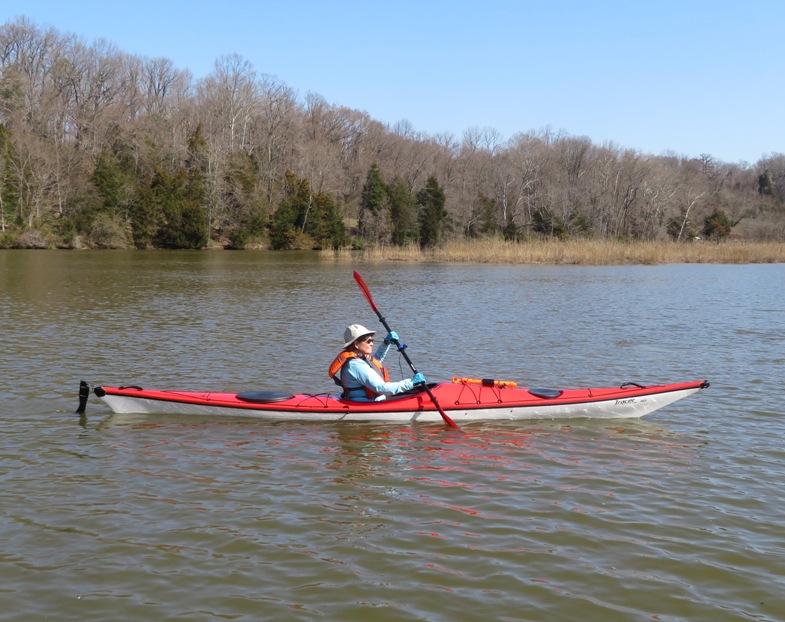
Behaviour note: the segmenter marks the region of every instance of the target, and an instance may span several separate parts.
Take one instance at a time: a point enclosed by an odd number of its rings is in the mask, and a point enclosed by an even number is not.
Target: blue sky
[[[166,57],[198,79],[211,73],[218,57],[238,53],[261,74],[272,74],[303,97],[308,91],[318,93],[331,103],[362,110],[383,123],[408,120],[416,130],[432,134],[448,132],[460,138],[468,128],[495,128],[505,140],[518,133],[547,128],[656,155],[670,153],[693,158],[705,153],[723,162],[752,164],[771,153],[785,153],[785,81],[782,76],[785,53],[785,3],[780,0],[391,0],[227,0],[221,5],[213,1],[143,0],[116,2],[85,0],[29,0],[2,3],[0,24],[24,15],[37,26],[79,35],[89,44],[102,37],[130,54],[152,58]]]

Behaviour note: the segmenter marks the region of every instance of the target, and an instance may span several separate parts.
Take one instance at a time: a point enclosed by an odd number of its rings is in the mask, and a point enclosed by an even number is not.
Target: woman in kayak
[[[374,354],[373,350],[374,336],[377,331],[372,331],[358,324],[348,326],[344,333],[344,348],[331,364],[329,370],[329,375],[343,390],[342,398],[354,401],[382,401],[388,396],[411,390],[415,385],[427,383],[425,377],[419,372],[410,379],[405,379],[398,382],[390,382],[388,370],[381,365],[392,344],[398,341],[398,334],[392,330],[379,346]]]

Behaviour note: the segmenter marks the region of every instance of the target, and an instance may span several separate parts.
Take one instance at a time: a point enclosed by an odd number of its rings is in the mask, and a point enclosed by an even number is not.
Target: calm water
[[[292,253],[0,252],[0,620],[376,620],[662,620],[785,620],[785,469],[783,393],[785,364],[785,266],[535,267],[332,263]],[[446,380],[455,375],[501,378],[537,387],[593,386],[709,379],[711,388],[641,420],[606,423],[586,421],[471,424],[462,435],[438,426],[276,423],[191,418],[114,416],[93,396],[84,419],[73,414],[79,381],[152,387],[228,390],[331,391],[325,371],[349,322],[379,325],[351,276],[358,268],[381,309],[428,380]],[[391,354],[393,375],[406,365]]]

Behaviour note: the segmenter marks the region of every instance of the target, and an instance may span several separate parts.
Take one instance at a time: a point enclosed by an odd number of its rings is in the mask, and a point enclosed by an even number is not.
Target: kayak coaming
[[[331,394],[296,394],[277,398],[269,402],[244,401],[236,393],[165,390],[144,390],[137,386],[124,387],[97,386],[93,391],[117,414],[142,413],[248,417],[277,420],[332,421],[423,422],[442,422],[442,417],[425,391],[407,394],[378,402],[350,402]],[[558,397],[541,397],[535,389],[473,385],[461,383],[437,383],[429,386],[446,413],[457,422],[507,420],[579,418],[601,418],[605,419],[638,418],[697,392],[710,385],[704,380],[676,384],[645,386],[630,383],[612,388],[566,389],[558,392]]]

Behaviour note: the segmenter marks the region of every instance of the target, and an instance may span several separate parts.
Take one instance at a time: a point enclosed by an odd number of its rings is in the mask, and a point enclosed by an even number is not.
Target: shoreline
[[[507,242],[496,240],[478,240],[447,243],[439,247],[423,250],[416,246],[400,247],[375,247],[357,251],[318,251],[326,258],[379,262],[392,261],[417,263],[425,262],[532,265],[655,265],[677,263],[748,264],[761,263],[785,263],[785,242],[758,242],[726,241],[718,243],[701,241],[682,243],[670,242],[626,242],[611,240],[579,240],[557,241]]]
[[[680,263],[711,264],[742,264],[785,263],[785,242],[751,242],[736,240],[719,242],[699,241],[687,242],[659,241],[655,242],[581,239],[564,241],[552,240],[538,240],[515,242],[491,239],[450,242],[422,250],[416,245],[402,247],[392,246],[374,246],[359,250],[346,249],[332,250],[288,250],[274,251],[264,246],[240,250],[229,250],[217,245],[187,252],[241,252],[297,253],[312,254],[322,260],[341,261],[427,263],[425,262],[524,265],[656,265]],[[73,250],[77,252],[91,251],[106,252],[179,252],[162,249],[16,248],[0,248],[0,251],[26,250],[35,252]]]

